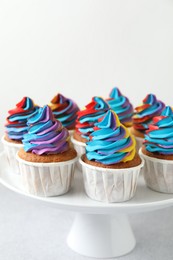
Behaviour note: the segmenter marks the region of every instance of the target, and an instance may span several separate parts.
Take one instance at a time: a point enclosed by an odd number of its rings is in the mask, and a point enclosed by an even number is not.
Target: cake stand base
[[[70,248],[76,252],[82,255],[90,257],[101,258],[111,258],[121,256],[126,254],[133,250],[135,246],[136,242],[130,225],[127,216],[118,214],[116,216],[112,215],[83,214],[76,213],[75,219],[70,232],[67,239],[67,243]]]

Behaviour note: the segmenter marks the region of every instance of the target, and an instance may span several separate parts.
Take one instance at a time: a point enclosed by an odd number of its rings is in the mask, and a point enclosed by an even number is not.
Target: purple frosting
[[[61,153],[68,150],[69,148],[68,138],[69,136],[68,130],[62,126],[61,122],[55,119],[49,106],[45,106],[40,108],[39,108],[37,113],[30,117],[28,121],[28,133],[24,135],[23,143],[24,145],[24,150],[27,152],[31,152],[38,155],[47,154],[54,154]]]

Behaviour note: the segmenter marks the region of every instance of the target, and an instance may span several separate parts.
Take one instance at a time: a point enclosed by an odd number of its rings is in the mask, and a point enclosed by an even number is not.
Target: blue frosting
[[[51,102],[50,106],[56,119],[60,121],[64,127],[65,127],[70,130],[73,129],[75,129],[75,122],[77,118],[77,113],[79,110],[79,108],[75,102],[71,99],[65,97],[61,94],[57,94],[51,101]]]
[[[85,109],[78,112],[78,117],[76,123],[76,129],[77,133],[87,140],[89,140],[89,135],[93,132],[94,126],[95,123],[98,122],[98,119],[104,116],[106,112],[110,109],[109,105],[100,97],[96,97],[98,96],[92,98],[92,103],[91,101],[88,105],[87,104]]]
[[[38,110],[28,121],[28,133],[24,135],[23,142],[24,146],[24,150],[27,152],[31,152],[39,155],[44,154],[54,154],[61,153],[68,150],[69,146],[68,141],[69,134],[67,129],[62,126],[61,122],[55,119],[49,106],[45,106],[42,108],[41,106]]]
[[[171,107],[167,106],[162,112],[160,116],[153,118],[153,123],[149,126],[149,130],[147,131],[146,132],[144,144],[146,148],[149,152],[162,154],[169,155],[173,154],[173,112]]]
[[[23,139],[23,135],[26,133],[28,128],[27,123],[28,118],[30,117],[37,112],[38,108],[39,107],[35,106],[33,100],[28,97],[24,97],[17,105],[16,103],[16,108],[13,109],[9,111],[9,115],[7,118],[7,123],[5,124],[6,132],[9,138],[13,140],[17,140],[20,141]]]
[[[160,115],[165,106],[165,105],[162,101],[158,100],[157,100],[156,96],[152,94],[149,94],[144,98],[143,103],[143,104],[135,108],[135,113],[133,117],[133,127],[137,130],[142,131],[146,131],[152,122],[153,117],[158,116]]]
[[[132,125],[133,107],[131,103],[130,103],[128,98],[122,95],[120,91],[117,87],[114,87],[111,92],[109,96],[111,97],[107,100],[107,101],[110,107],[118,116],[120,120],[120,122],[126,126],[130,126]]]
[[[89,160],[93,160],[101,163],[107,165],[115,164],[121,162],[125,162],[133,159],[135,155],[135,145],[136,143],[134,137],[130,135],[128,129],[123,126],[120,122],[117,115],[112,111],[108,111],[105,115],[101,122],[95,123],[95,130],[90,136],[90,141],[86,143],[86,155]]]

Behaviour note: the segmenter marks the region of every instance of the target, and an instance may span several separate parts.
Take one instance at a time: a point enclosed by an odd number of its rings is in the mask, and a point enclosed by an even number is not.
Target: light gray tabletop
[[[66,238],[74,217],[74,214],[69,212],[59,210],[41,204],[37,201],[24,197],[9,190],[0,185],[0,259],[3,260],[67,260],[85,260],[94,259],[81,256],[72,251],[68,247],[66,244]],[[142,259],[147,260],[151,259],[164,260],[173,260],[173,208],[168,208],[163,210],[159,210],[154,212],[142,214],[136,214],[130,215],[130,221],[137,240],[137,244],[135,250],[129,254],[120,258],[122,260],[137,260]]]

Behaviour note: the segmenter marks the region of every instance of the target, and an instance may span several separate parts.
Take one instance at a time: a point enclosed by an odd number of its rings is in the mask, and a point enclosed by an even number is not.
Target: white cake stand
[[[173,195],[169,194],[164,194],[155,192],[147,188],[144,183],[142,175],[140,176],[135,197],[131,201],[120,203],[110,203],[110,204],[94,201],[88,198],[85,193],[82,180],[82,176],[80,172],[76,172],[76,174],[72,188],[69,193],[62,196],[45,198],[43,197],[38,197],[27,194],[22,191],[20,176],[15,174],[8,169],[4,154],[5,153],[0,153],[0,183],[7,187],[9,189],[48,205],[61,209],[73,211],[76,213],[75,219],[67,239],[67,242],[70,248],[82,255],[99,258],[109,258],[121,256],[130,252],[134,248],[136,243],[127,215],[130,213],[134,213],[151,211],[167,207],[173,205]]]

